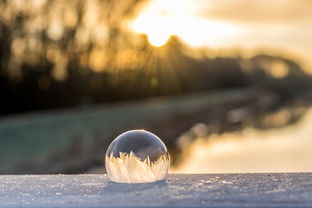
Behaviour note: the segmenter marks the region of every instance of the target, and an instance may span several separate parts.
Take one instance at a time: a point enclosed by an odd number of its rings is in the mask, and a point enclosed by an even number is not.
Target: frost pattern
[[[158,160],[154,162],[150,161],[149,157],[142,162],[139,157],[137,157],[131,150],[130,154],[125,153],[121,152],[119,153],[119,157],[114,157],[113,155],[107,156],[105,161],[107,174],[111,181],[122,183],[139,183],[152,182],[162,180],[165,178],[168,171],[170,162],[169,161],[169,156],[166,154],[162,155]]]

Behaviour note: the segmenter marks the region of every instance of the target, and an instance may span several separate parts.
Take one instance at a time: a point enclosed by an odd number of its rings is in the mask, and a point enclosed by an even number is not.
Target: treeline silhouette
[[[50,0],[40,5],[28,3],[17,6],[9,1],[1,1],[0,6],[0,82],[1,96],[0,115],[47,109],[51,109],[93,104],[139,99],[148,97],[173,95],[225,88],[244,87],[265,87],[282,94],[299,91],[311,87],[311,77],[295,62],[285,58],[263,55],[259,55],[249,59],[220,57],[211,59],[207,56],[197,57],[191,55],[192,51],[176,37],[171,37],[167,44],[162,47],[156,48],[150,45],[146,36],[133,34],[124,27],[124,23],[134,15],[145,1],[141,0],[96,0],[92,1],[78,0],[68,3],[64,1]]]

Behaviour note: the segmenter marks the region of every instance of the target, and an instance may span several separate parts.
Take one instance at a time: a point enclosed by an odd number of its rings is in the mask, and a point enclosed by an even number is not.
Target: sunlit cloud
[[[312,20],[312,14],[311,9],[312,5],[312,1],[306,0],[277,0],[273,1],[267,0],[256,1],[252,0],[223,0],[215,1],[210,0],[206,1],[201,1],[203,5],[199,13],[202,17],[210,19],[222,19],[228,21],[235,22],[252,23],[259,23],[272,24],[279,23],[283,22],[288,24],[291,22],[303,21]]]

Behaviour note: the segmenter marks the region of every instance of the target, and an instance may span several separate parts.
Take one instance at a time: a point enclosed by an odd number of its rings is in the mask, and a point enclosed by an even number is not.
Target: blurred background
[[[104,158],[106,149],[112,140],[122,132],[132,129],[146,129],[158,135],[166,143],[171,155],[171,171],[179,173],[275,172],[289,172],[312,171],[312,128],[312,60],[312,0],[99,0],[0,0],[0,174],[51,173],[105,173]]]

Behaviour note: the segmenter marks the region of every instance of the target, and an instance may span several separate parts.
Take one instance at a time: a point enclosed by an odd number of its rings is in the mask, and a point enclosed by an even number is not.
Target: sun
[[[130,23],[130,27],[133,31],[137,33],[146,34],[148,38],[150,44],[156,47],[161,47],[167,43],[171,36],[178,36],[181,40],[185,41],[187,39],[198,40],[197,37],[190,36],[190,34],[199,34],[198,32],[193,30],[192,27],[198,23],[194,21],[194,2],[191,0],[151,0],[137,17]]]
[[[147,35],[149,43],[155,47],[160,47],[166,44],[171,36],[175,35],[174,26],[175,22],[173,20],[173,12],[168,9],[168,2],[172,2],[172,0],[168,1],[169,0],[159,0],[155,1],[151,1],[143,11],[138,17],[134,19],[130,26],[132,30],[138,33],[142,33]]]
[[[168,41],[171,35],[170,34],[162,33],[156,34],[158,33],[150,33],[152,34],[147,34],[148,39],[149,43],[155,47],[160,47],[166,44]]]
[[[140,15],[134,22],[133,21],[131,26],[134,31],[140,33],[146,34],[148,38],[149,43],[155,47],[160,47],[166,44],[170,37],[171,36],[173,35],[172,30],[172,25],[171,27],[172,22],[170,18],[169,18],[165,15],[161,14],[156,15],[152,13],[147,13]]]
[[[171,36],[175,36],[184,42],[191,46],[197,47],[199,46],[208,45],[211,47],[223,47],[240,33],[241,30],[236,26],[226,22],[212,19],[203,18],[200,14],[202,4],[201,6],[193,0],[151,0],[137,17],[131,21],[130,26],[131,30],[137,33],[146,34],[151,45],[155,47],[160,47],[166,44]]]

